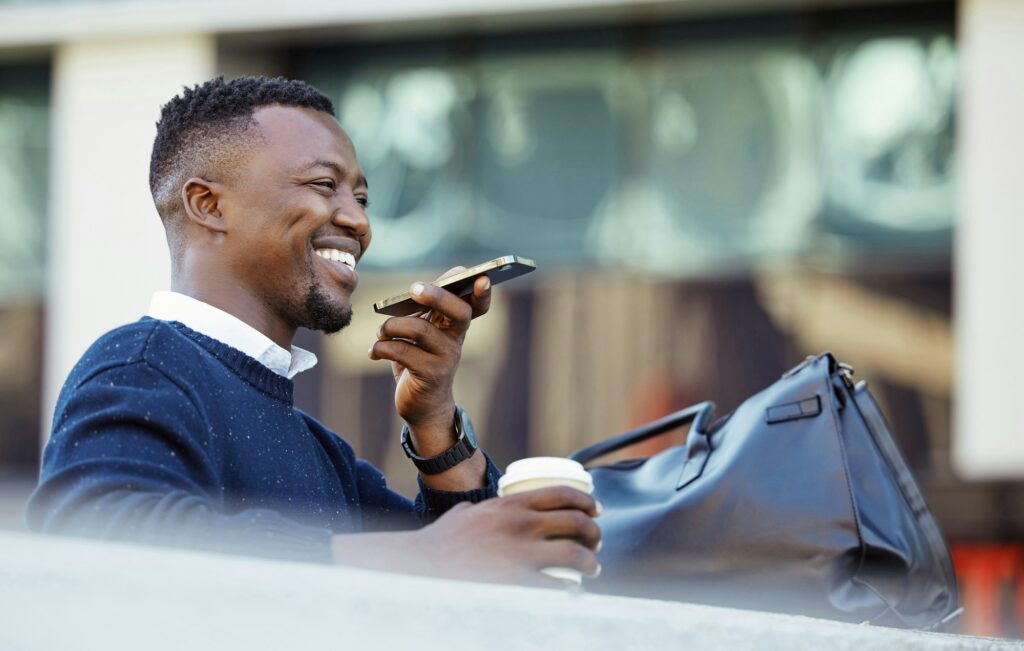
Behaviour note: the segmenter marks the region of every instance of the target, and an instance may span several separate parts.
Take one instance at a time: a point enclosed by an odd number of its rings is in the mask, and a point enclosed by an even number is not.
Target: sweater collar
[[[177,321],[170,322],[162,321],[167,325],[195,343],[219,361],[233,373],[257,389],[270,396],[291,406],[293,402],[293,382],[285,377],[277,374],[250,356],[222,342],[190,328]],[[147,320],[153,318],[147,316],[142,319]]]
[[[207,336],[246,354],[277,374],[291,380],[299,373],[315,366],[318,358],[309,351],[292,345],[290,352],[279,346],[268,337],[240,319],[214,306],[181,293],[166,291],[154,293],[147,315],[154,319],[181,323],[194,331]]]

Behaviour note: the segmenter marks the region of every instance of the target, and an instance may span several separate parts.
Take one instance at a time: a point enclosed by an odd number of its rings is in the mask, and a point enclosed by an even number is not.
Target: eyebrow
[[[300,168],[303,172],[318,167],[329,169],[336,173],[340,177],[346,176],[345,175],[342,167],[333,161],[318,159]],[[368,182],[364,175],[360,174],[357,181],[356,187],[362,186],[368,190]]]

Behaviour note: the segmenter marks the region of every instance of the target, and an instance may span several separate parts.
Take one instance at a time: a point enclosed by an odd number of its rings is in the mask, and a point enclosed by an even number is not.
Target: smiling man
[[[219,78],[187,90],[163,107],[151,158],[150,186],[166,231],[172,262],[172,291],[155,294],[147,317],[102,336],[74,367],[60,395],[38,485],[27,507],[28,522],[34,530],[489,580],[537,583],[552,581],[536,571],[545,566],[569,566],[594,575],[599,534],[593,498],[571,489],[545,489],[492,501],[499,472],[476,445],[469,417],[456,405],[451,389],[470,319],[487,311],[491,294],[486,278],[478,279],[469,302],[427,283],[415,283],[410,291],[427,316],[387,319],[369,350],[371,358],[390,361],[396,378],[395,407],[406,423],[402,445],[420,474],[420,493],[413,502],[389,490],[380,471],[355,457],[350,445],[292,404],[292,377],[317,363],[314,355],[291,345],[298,327],[337,333],[349,323],[359,261],[371,242],[368,189],[351,142],[335,119],[331,100],[303,82],[248,77],[226,82]]]

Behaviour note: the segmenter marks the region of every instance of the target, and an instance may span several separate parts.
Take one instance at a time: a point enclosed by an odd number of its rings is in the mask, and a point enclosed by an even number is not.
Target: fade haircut
[[[183,91],[162,107],[151,156],[149,182],[155,204],[169,235],[177,228],[182,209],[180,195],[182,186],[190,178],[197,177],[209,180],[230,180],[237,162],[262,140],[253,113],[258,108],[271,105],[291,106],[311,109],[334,115],[334,107],[330,98],[305,82],[276,78],[246,76],[227,81],[221,76]]]

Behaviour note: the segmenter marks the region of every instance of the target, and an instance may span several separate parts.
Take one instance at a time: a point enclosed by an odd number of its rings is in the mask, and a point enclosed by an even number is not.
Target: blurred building
[[[169,262],[146,180],[158,107],[182,88],[219,74],[277,74],[305,79],[332,95],[370,181],[374,245],[364,260],[355,322],[340,336],[301,335],[323,362],[297,382],[298,398],[409,492],[415,483],[398,445],[389,369],[364,355],[379,322],[371,302],[451,267],[514,252],[538,260],[539,272],[501,288],[492,314],[472,326],[456,391],[500,465],[529,454],[562,454],[692,402],[711,398],[726,413],[808,354],[832,350],[872,383],[948,537],[958,543],[962,574],[988,577],[976,595],[1002,591],[971,625],[979,632],[1014,632],[1008,612],[1024,603],[1006,596],[1024,572],[1024,447],[1014,399],[1024,308],[1016,290],[1022,175],[1017,158],[1024,149],[1024,75],[1018,67],[1024,41],[1024,4],[1016,0],[917,1],[647,0],[381,0],[360,5],[221,0],[0,0],[0,410],[0,490],[36,473],[40,437],[65,374],[95,336],[144,313],[151,291],[167,287]]]

